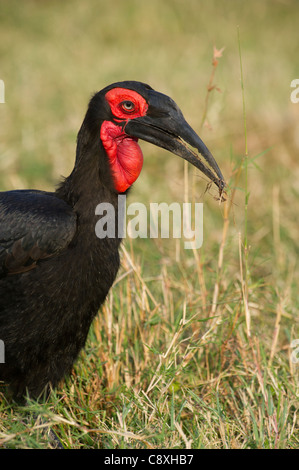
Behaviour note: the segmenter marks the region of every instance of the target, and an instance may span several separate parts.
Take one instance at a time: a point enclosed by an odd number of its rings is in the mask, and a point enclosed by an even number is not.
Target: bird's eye
[[[124,100],[121,104],[122,109],[127,112],[133,112],[135,109],[135,105],[132,101],[126,100],[125,102]]]

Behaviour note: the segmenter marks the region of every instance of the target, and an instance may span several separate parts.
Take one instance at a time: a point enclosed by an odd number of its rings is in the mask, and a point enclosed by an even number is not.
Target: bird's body
[[[48,200],[56,198],[61,208],[61,201],[65,207],[64,212],[65,226],[61,226],[60,236],[65,235],[64,245],[55,256],[39,260],[37,266],[20,273],[11,274],[0,279],[0,329],[5,347],[5,363],[0,365],[0,379],[9,382],[16,396],[22,396],[26,389],[31,396],[38,397],[50,381],[52,386],[56,386],[63,376],[69,372],[79,352],[84,345],[90,325],[100,306],[104,301],[117,273],[119,266],[119,255],[118,250],[120,239],[114,238],[97,239],[95,235],[95,224],[94,203],[91,197],[89,207],[87,200],[82,213],[70,212],[69,206],[55,196],[47,194],[42,196]],[[95,195],[95,199],[104,195],[102,191]],[[25,195],[18,194],[23,200]],[[38,193],[36,199],[41,198]]]
[[[137,143],[139,137],[172,151],[194,163],[193,158],[178,141],[179,134],[172,129],[173,122],[162,136],[162,141],[157,141],[157,133],[161,134],[168,113],[157,110],[155,99],[164,99],[171,108],[168,114],[178,112],[173,101],[139,82],[122,82],[106,88],[93,97],[78,136],[76,162],[72,172],[53,193],[33,190],[10,191],[0,193],[0,338],[5,344],[5,363],[0,364],[0,380],[9,384],[15,397],[21,397],[28,392],[31,397],[37,397],[51,386],[55,387],[70,370],[85,342],[92,321],[106,297],[119,269],[119,247],[121,240],[118,236],[98,239],[94,229],[99,218],[94,211],[100,202],[112,204],[117,219],[118,194],[126,192],[138,176],[142,166],[142,154]],[[222,189],[224,181],[216,163],[209,153],[202,153],[216,171],[218,178],[213,175],[214,182]],[[147,121],[152,113],[159,124],[152,126]],[[197,165],[211,178],[210,170],[202,168],[201,160]],[[191,139],[189,128],[185,140]],[[170,143],[170,132],[175,143]],[[203,146],[203,152],[209,151]]]

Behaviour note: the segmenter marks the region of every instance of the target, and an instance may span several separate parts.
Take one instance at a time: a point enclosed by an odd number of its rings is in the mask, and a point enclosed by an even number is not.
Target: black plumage
[[[104,201],[113,204],[117,219],[118,192],[115,188],[111,165],[101,138],[101,127],[103,122],[108,121],[121,128],[123,138],[140,138],[170,150],[188,160],[204,172],[222,191],[224,184],[222,175],[215,161],[208,150],[184,120],[178,108],[171,99],[138,82],[122,82],[108,86],[92,98],[78,136],[75,166],[72,172],[53,193],[34,190],[9,191],[0,193],[0,339],[4,341],[5,351],[5,363],[0,365],[0,379],[9,385],[15,397],[20,397],[27,393],[33,397],[37,397],[51,386],[55,387],[63,377],[71,371],[72,366],[84,344],[92,321],[105,299],[119,268],[119,253],[120,237],[98,239],[94,230],[99,217],[95,213],[96,205]],[[107,91],[116,89],[133,90],[144,99],[148,107],[147,112],[133,119],[123,105],[124,118],[116,118],[106,97]],[[211,170],[197,157],[182,144],[181,137],[199,150],[213,170]]]

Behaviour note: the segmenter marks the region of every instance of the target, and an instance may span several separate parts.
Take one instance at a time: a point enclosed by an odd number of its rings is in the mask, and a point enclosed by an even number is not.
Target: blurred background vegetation
[[[0,0],[0,78],[5,82],[5,104],[0,104],[0,190],[34,188],[53,190],[62,175],[67,176],[74,165],[76,135],[83,119],[90,96],[112,82],[128,79],[143,81],[174,99],[182,110],[187,120],[200,135],[215,157],[225,177],[233,189],[236,169],[242,166],[245,150],[245,144],[238,36],[239,29],[245,92],[249,162],[248,173],[248,238],[250,247],[251,305],[257,327],[256,333],[271,346],[277,305],[282,305],[284,326],[279,348],[286,352],[291,336],[298,338],[298,249],[299,175],[298,157],[299,147],[299,105],[291,102],[291,81],[299,76],[298,2],[290,0],[243,1],[197,0],[112,0],[33,1]],[[130,195],[130,202],[184,201],[184,161],[162,150],[141,142],[145,159],[143,172]],[[189,168],[190,175],[196,174],[196,200],[204,203],[204,245],[202,249],[208,292],[216,280],[208,275],[216,271],[219,244],[222,236],[223,208],[206,189],[206,180]],[[225,270],[226,286],[239,277],[238,233],[244,234],[244,173],[238,182],[225,249]],[[179,277],[181,268],[172,254],[175,248],[173,243],[134,239],[134,246],[146,275],[159,273],[166,262]],[[213,49],[222,50],[213,83],[217,86],[211,92],[207,91],[212,69]],[[180,261],[187,259],[185,268],[191,281],[194,270],[194,255],[181,250]],[[206,117],[202,126],[207,95],[209,99]],[[183,291],[179,298],[182,304],[184,297]]]

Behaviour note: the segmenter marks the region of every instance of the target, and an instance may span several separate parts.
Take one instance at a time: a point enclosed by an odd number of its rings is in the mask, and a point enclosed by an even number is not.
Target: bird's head
[[[165,95],[154,90],[148,85],[133,81],[125,81],[112,84],[94,95],[90,102],[87,114],[88,126],[100,126],[99,132],[101,141],[107,155],[115,189],[120,193],[125,192],[134,182],[138,177],[141,171],[143,163],[143,155],[138,143],[139,138],[162,148],[166,149],[188,161],[206,175],[211,181],[215,183],[221,193],[225,186],[224,178],[214,158],[204,143],[186,121],[180,109],[172,99]],[[200,159],[200,154],[205,160]]]

